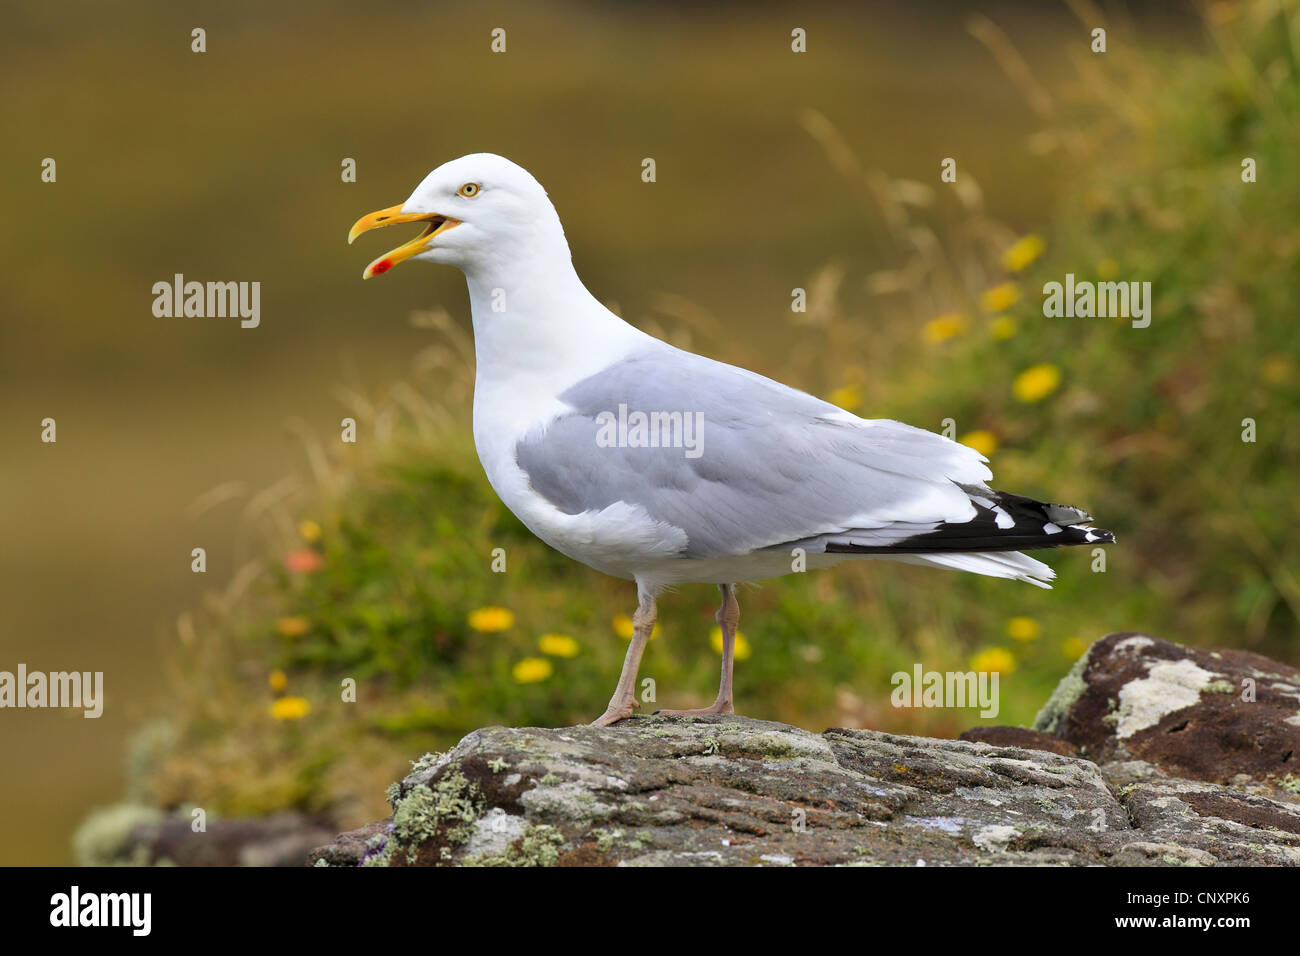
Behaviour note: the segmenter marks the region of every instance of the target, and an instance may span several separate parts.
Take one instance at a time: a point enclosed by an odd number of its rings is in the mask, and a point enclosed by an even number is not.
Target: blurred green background
[[[460,274],[415,263],[363,285],[360,269],[387,244],[348,249],[345,231],[360,214],[401,201],[431,167],[472,150],[498,151],[530,169],[551,192],[587,287],[631,321],[687,347],[763,372],[863,413],[939,430],[951,417],[961,438],[991,451],[997,487],[1088,507],[1120,537],[1100,574],[1086,551],[1043,555],[1061,573],[1056,591],[905,566],[865,564],[743,589],[737,701],[743,713],[810,726],[847,725],[950,736],[980,721],[974,711],[892,710],[888,675],[899,669],[1001,669],[1003,723],[1026,723],[1086,643],[1112,630],[1145,629],[1175,640],[1297,657],[1297,341],[1292,310],[1300,292],[1300,18],[1288,2],[1110,7],[994,2],[893,5],[427,4],[7,4],[0,46],[6,275],[0,291],[1,668],[104,670],[108,704],[97,722],[59,710],[0,713],[0,864],[70,862],[70,833],[92,807],[119,801],[235,817],[295,808],[347,828],[384,815],[383,788],[415,757],[486,723],[575,723],[600,713],[618,672],[633,589],[548,552],[501,507],[484,481],[470,442],[468,304]],[[700,585],[667,597],[644,667],[665,706],[698,706],[712,698],[718,657],[708,643],[716,591]],[[1044,319],[1039,289],[1066,274],[1154,282],[1156,306],[1151,329],[1100,319]],[[234,320],[154,318],[152,284],[180,272],[195,280],[262,281],[262,326],[243,331]],[[357,446],[337,442],[344,414],[361,423]],[[957,158],[959,184],[939,183],[940,159]],[[1109,29],[1108,53],[1088,51],[1093,26]],[[1241,183],[1241,157],[1258,159],[1260,182]],[[809,313],[790,313],[792,288],[808,289]],[[489,572],[492,548],[507,548],[509,573]],[[38,441],[44,417],[58,419],[58,444]],[[190,572],[191,548],[207,548],[207,574]],[[489,51],[491,28],[507,29],[507,53]],[[338,701],[344,677],[358,681],[357,704]],[[58,183],[40,182],[42,158],[57,159]],[[792,28],[807,30],[808,53],[790,52]],[[339,181],[344,157],[357,160],[358,183]],[[207,53],[190,52],[192,28],[207,30]],[[1258,442],[1239,440],[1244,417],[1257,420]],[[645,156],[657,160],[658,182],[640,181]]]

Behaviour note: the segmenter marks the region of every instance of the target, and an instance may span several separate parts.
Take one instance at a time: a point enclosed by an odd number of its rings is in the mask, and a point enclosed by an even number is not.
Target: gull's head
[[[504,261],[516,261],[525,256],[545,256],[562,252],[567,260],[568,252],[559,219],[541,184],[523,168],[496,154],[478,153],[451,160],[430,172],[405,202],[364,216],[351,227],[348,242],[371,229],[405,223],[424,223],[422,234],[369,263],[362,275],[366,279],[381,274],[406,259],[416,259],[458,267],[469,274]]]

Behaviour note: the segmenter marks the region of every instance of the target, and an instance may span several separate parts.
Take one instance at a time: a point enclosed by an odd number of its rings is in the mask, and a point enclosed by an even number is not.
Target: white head
[[[521,166],[492,153],[475,153],[452,160],[431,171],[404,203],[372,213],[358,220],[349,233],[349,244],[362,233],[378,227],[419,221],[428,224],[421,235],[375,260],[364,269],[363,278],[379,275],[405,259],[417,259],[458,267],[471,279],[497,271],[510,264],[531,263],[543,268],[570,267],[570,254],[559,218],[540,183]]]

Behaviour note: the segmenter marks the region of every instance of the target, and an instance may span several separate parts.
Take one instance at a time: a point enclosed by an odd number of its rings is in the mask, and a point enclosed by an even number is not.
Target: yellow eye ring
[[[480,185],[476,183],[471,182],[463,184],[458,191],[459,195],[466,198],[472,198],[476,196],[480,190]]]

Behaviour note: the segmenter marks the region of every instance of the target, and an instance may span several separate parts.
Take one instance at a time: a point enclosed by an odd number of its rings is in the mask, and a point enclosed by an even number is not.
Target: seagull
[[[608,726],[632,715],[639,705],[634,692],[641,657],[657,618],[657,595],[683,582],[716,584],[722,595],[716,619],[723,635],[720,685],[714,704],[697,710],[660,710],[666,715],[733,714],[733,656],[739,616],[736,584],[861,559],[882,559],[1013,579],[1047,588],[1055,572],[1021,550],[1114,542],[1083,510],[990,489],[985,456],[950,439],[897,421],[867,419],[750,371],[673,347],[625,322],[594,298],[577,275],[559,216],[541,184],[522,167],[498,155],[476,152],[434,168],[403,203],[361,217],[349,231],[349,243],[372,228],[423,223],[422,233],[370,263],[362,274],[368,280],[411,258],[456,267],[467,279],[476,352],[473,428],[476,449],[489,483],[505,505],[542,541],[578,562],[637,584],[634,631],[614,694],[596,726]]]

